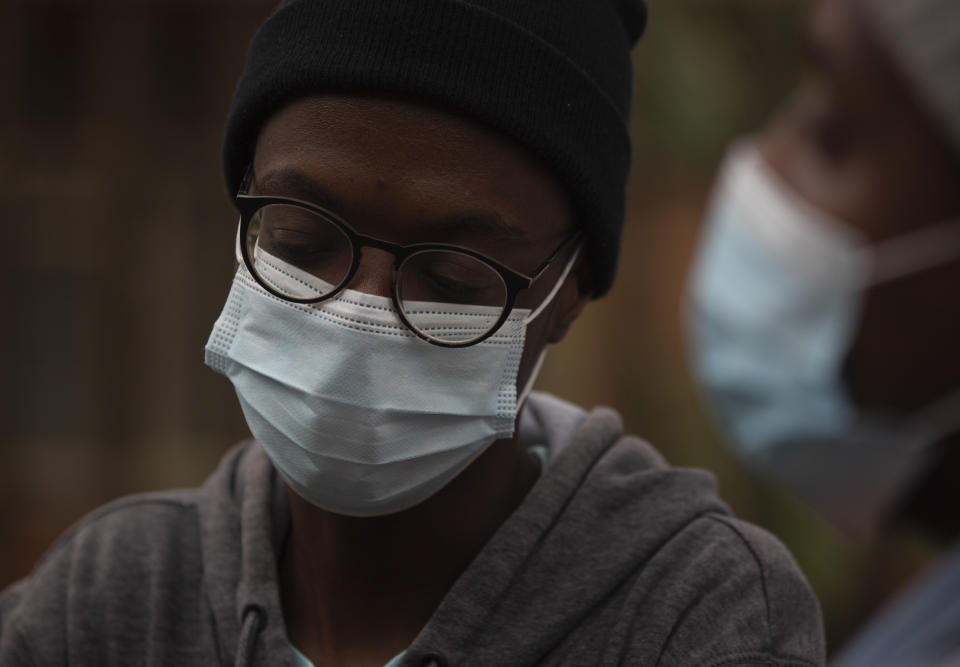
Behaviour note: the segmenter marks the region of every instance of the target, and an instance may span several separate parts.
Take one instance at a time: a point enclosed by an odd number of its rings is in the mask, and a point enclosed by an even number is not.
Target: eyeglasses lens
[[[448,250],[422,250],[411,255],[402,263],[397,280],[398,301],[408,322],[421,333],[432,339],[446,343],[464,344],[483,336],[493,328],[501,318],[507,302],[508,290],[500,274],[489,265],[467,254]]]
[[[347,277],[351,267],[353,252],[351,241],[338,226],[323,216],[304,208],[282,204],[272,204],[259,209],[252,217],[247,228],[246,243],[248,255],[258,278],[283,296],[295,299],[311,299],[325,296],[337,288]]]
[[[484,337],[499,322],[507,303],[508,290],[501,275],[490,265],[466,253],[450,250],[421,250],[407,257],[400,266],[396,278],[397,299],[408,324],[427,338],[443,343],[463,345]],[[249,220],[245,241],[247,252],[257,279],[283,297],[298,300],[318,299],[334,292],[350,275],[354,254],[352,242],[340,226],[321,214],[302,207],[286,204],[269,204],[259,209]]]

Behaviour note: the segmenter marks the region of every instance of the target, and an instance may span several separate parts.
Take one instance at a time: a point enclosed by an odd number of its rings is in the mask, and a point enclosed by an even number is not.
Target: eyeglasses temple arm
[[[575,251],[567,262],[561,275],[554,285],[549,293],[536,309],[524,319],[524,324],[528,324],[541,314],[543,311],[552,301],[564,284],[572,269],[579,255],[581,247],[578,245]]]
[[[253,163],[251,162],[248,166],[241,181],[237,194],[238,195],[247,194],[253,177]]]
[[[582,232],[578,230],[566,238],[556,249],[534,272],[530,277],[531,284],[537,280],[558,257],[567,246],[574,241],[581,238]]]

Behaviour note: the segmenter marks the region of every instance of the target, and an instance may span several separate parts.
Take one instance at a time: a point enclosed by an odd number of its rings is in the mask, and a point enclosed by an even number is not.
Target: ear
[[[560,342],[565,336],[570,326],[581,314],[586,306],[592,299],[594,293],[593,280],[593,273],[585,256],[582,253],[556,298],[557,302],[556,307],[552,309],[549,329],[547,333],[547,343],[552,344]]]

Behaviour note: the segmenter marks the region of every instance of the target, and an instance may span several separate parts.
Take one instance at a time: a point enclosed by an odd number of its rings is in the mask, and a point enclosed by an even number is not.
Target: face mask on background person
[[[754,144],[745,142],[732,149],[723,166],[709,211],[689,290],[688,324],[695,372],[734,450],[750,465],[794,491],[852,534],[872,533],[931,459],[931,446],[960,428],[960,387],[914,414],[897,415],[857,410],[847,393],[841,374],[858,325],[866,290],[877,285],[960,259],[960,221],[945,222],[871,247],[860,233],[812,206],[787,187],[764,161]]]
[[[306,501],[334,513],[353,516],[376,516],[402,511],[422,502],[458,475],[496,439],[512,437],[518,410],[534,382],[544,358],[542,353],[525,387],[518,394],[517,377],[527,325],[545,309],[565,281],[578,255],[574,253],[553,289],[534,312],[514,307],[507,321],[493,336],[472,346],[451,349],[430,344],[415,335],[400,321],[391,299],[347,289],[331,300],[315,304],[294,303],[272,295],[254,280],[241,261],[227,301],[206,345],[206,363],[232,381],[250,430],[287,484]],[[472,317],[484,321],[490,308],[423,302],[417,324],[425,330],[468,323]],[[270,273],[260,276],[276,289],[323,282],[316,277],[258,249],[258,267]],[[330,284],[316,285],[320,292],[329,291]]]

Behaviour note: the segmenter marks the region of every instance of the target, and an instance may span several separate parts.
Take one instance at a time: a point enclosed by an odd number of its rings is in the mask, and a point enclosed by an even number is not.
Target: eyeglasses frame
[[[273,295],[289,302],[304,304],[322,303],[333,298],[346,289],[359,267],[363,247],[372,247],[390,253],[394,258],[391,280],[391,297],[397,313],[407,328],[418,337],[434,345],[451,348],[468,347],[479,343],[494,335],[508,319],[518,293],[531,287],[547,270],[573,241],[580,238],[582,234],[578,229],[570,235],[529,275],[523,274],[484,254],[463,246],[444,243],[431,243],[397,244],[357,232],[350,224],[332,212],[316,204],[295,198],[244,194],[242,189],[235,197],[235,205],[240,213],[240,250],[245,266],[260,286]],[[448,251],[462,254],[484,263],[498,273],[506,288],[507,295],[502,314],[488,332],[479,337],[462,342],[445,341],[432,337],[418,329],[409,321],[402,307],[397,277],[405,261],[414,255],[426,251]],[[250,223],[256,212],[269,205],[286,205],[302,208],[320,216],[335,225],[350,241],[353,254],[349,271],[330,293],[318,297],[298,298],[283,294],[261,279],[254,267],[245,241]]]

